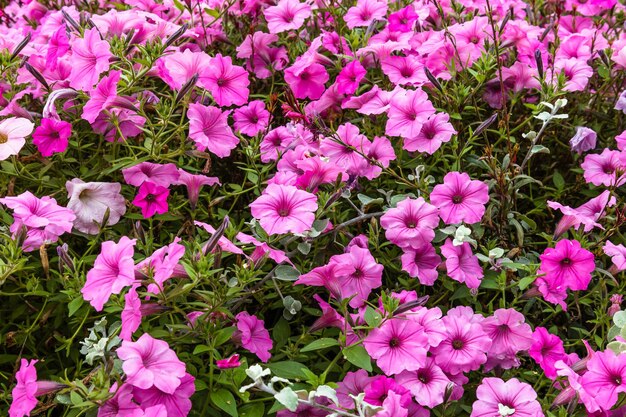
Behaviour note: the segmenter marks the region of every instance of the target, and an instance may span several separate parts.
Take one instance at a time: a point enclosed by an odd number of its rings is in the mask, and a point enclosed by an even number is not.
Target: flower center
[[[150,202],[154,202],[156,199],[156,197],[152,194],[148,194],[145,199],[146,199],[146,201]]]
[[[0,144],[3,144],[8,142],[8,136],[5,134],[0,132]]]
[[[430,379],[430,377],[427,372],[425,372],[419,371],[417,376],[419,381],[425,384],[429,383]]]
[[[566,257],[567,258],[562,259],[561,262],[562,265],[570,265],[572,263],[571,259]]]
[[[458,339],[457,339],[453,341],[452,344],[453,349],[458,350],[462,349],[464,347],[464,343],[462,340]]]
[[[463,199],[464,198],[460,195],[456,195],[454,196],[453,196],[452,200],[454,204],[458,204],[462,203]]]
[[[400,346],[400,341],[397,337],[393,337],[389,342],[389,346],[392,348],[395,348]]]
[[[614,385],[618,385],[618,386],[622,384],[622,380],[621,375],[612,375],[612,381],[616,384]]]
[[[410,221],[407,225],[407,227],[412,229],[416,227],[416,222],[414,221]]]
[[[359,269],[356,269],[353,274],[352,276],[355,278],[362,278],[364,275],[363,271]]]
[[[227,82],[226,80],[219,78],[221,79],[217,79],[217,82],[216,82],[219,87],[220,87],[224,86]]]
[[[278,211],[279,216],[283,217],[287,217],[290,213],[289,209],[284,208],[279,210]]]

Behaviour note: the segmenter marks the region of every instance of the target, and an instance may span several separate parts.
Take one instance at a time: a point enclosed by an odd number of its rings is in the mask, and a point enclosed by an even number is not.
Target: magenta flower
[[[235,122],[234,125],[236,131],[252,137],[265,130],[269,126],[270,114],[265,108],[264,102],[260,100],[253,100],[245,106],[235,110],[233,116]]]
[[[388,7],[387,2],[376,0],[358,0],[355,6],[349,8],[343,18],[346,23],[346,25],[349,29],[353,29],[355,27],[367,27],[375,20],[382,20],[386,15]]]
[[[367,159],[363,157],[363,154],[368,154],[371,144],[365,135],[360,134],[359,128],[351,123],[346,123],[341,125],[337,128],[336,137],[328,137],[323,139],[320,145],[320,149],[324,155],[328,157],[330,161],[338,166],[343,168],[349,173],[355,175],[364,175],[369,168],[369,164]]]
[[[442,144],[450,141],[453,135],[457,133],[451,123],[449,123],[449,117],[447,113],[436,113],[427,119],[424,123],[418,135],[414,137],[405,137],[403,143],[403,149],[412,152],[414,151],[423,152],[431,155],[440,148]]]
[[[0,161],[8,158],[13,155],[18,155],[20,151],[25,144],[25,138],[33,132],[34,124],[30,121],[24,118],[10,117],[1,121],[0,122]]]
[[[415,371],[406,371],[399,374],[396,379],[399,384],[409,389],[418,404],[427,407],[433,408],[443,403],[444,399],[444,394],[450,381],[440,367],[436,365],[432,357],[426,359],[425,366],[421,367]]]
[[[69,51],[70,47],[69,40],[67,36],[67,32],[66,27],[60,26],[56,32],[50,37],[46,54],[46,68],[52,70],[56,69],[58,65],[58,60],[62,57]]]
[[[28,361],[22,358],[20,368],[15,376],[17,383],[11,392],[12,398],[12,402],[9,411],[9,417],[20,417],[29,416],[31,411],[35,408],[38,402],[36,395],[38,387],[37,384],[37,373],[35,367],[36,360]]]
[[[620,354],[616,354],[610,350],[603,352],[597,352],[591,357],[587,363],[587,372],[582,376],[581,385],[590,395],[594,397],[600,407],[605,410],[611,409],[617,402],[619,393],[626,393],[626,355]]]
[[[117,356],[123,361],[122,367],[127,377],[127,382],[137,388],[146,389],[154,387],[168,394],[173,394],[181,384],[181,379],[186,375],[184,363],[179,360],[176,354],[165,341],[156,339],[145,332],[136,342],[123,341],[122,346],[117,349]]]
[[[444,257],[448,276],[457,281],[466,284],[469,289],[477,289],[480,285],[481,280],[484,275],[483,269],[480,265],[477,257],[472,253],[472,249],[468,242],[464,242],[459,246],[454,245],[452,239],[448,238],[441,247],[441,252]]]
[[[402,318],[394,318],[384,322],[379,328],[373,329],[363,341],[363,345],[371,357],[376,360],[378,367],[387,375],[392,375],[397,374],[403,371],[415,371],[426,365],[427,343],[428,339],[423,330],[422,326],[415,322]]]
[[[301,60],[297,60],[296,63],[284,71],[284,78],[293,92],[295,97],[299,99],[309,98],[313,100],[319,99],[325,91],[325,83],[329,80],[329,76],[324,66],[318,63],[306,63]]]
[[[293,186],[287,185],[270,184],[264,191],[262,195],[255,200],[250,206],[252,214],[260,223],[263,228],[268,234],[301,233],[310,230],[315,219],[315,213],[318,207],[315,195],[299,189]]]
[[[549,333],[547,329],[543,327],[537,327],[532,335],[533,342],[528,352],[529,356],[537,362],[544,372],[546,376],[551,379],[555,379],[557,375],[556,370],[555,363],[560,360],[566,361],[567,357],[564,349],[563,342],[558,336]]]
[[[264,325],[264,321],[259,319],[255,316],[251,315],[246,312],[241,312],[235,316],[237,321],[236,325],[237,329],[233,335],[233,339],[264,362],[267,362],[271,356],[270,350],[272,349],[273,343]]]
[[[416,249],[410,248],[403,248],[404,252],[401,258],[402,270],[407,272],[411,277],[418,278],[420,284],[425,285],[432,286],[438,277],[437,267],[441,264],[441,258],[436,252],[432,244],[428,243]]]
[[[266,243],[258,240],[252,236],[241,232],[236,235],[236,239],[243,243],[250,243],[256,248],[250,256],[250,260],[255,263],[266,257],[266,256],[277,263],[281,263],[286,262],[291,264],[291,262],[284,251],[273,248]]]
[[[141,301],[137,293],[136,289],[138,285],[133,285],[125,295],[125,305],[121,315],[121,325],[120,338],[123,340],[131,341],[133,333],[138,329],[141,323],[142,314],[141,311]]]
[[[110,65],[109,60],[112,56],[108,42],[101,39],[97,28],[93,28],[84,31],[84,38],[77,38],[71,43],[72,51],[72,66],[69,81],[71,87],[77,89],[87,91],[91,91],[94,85],[98,82],[100,74],[108,70]]]
[[[203,80],[204,86],[208,89],[216,103],[220,106],[241,105],[247,103],[249,92],[248,87],[249,83],[248,74],[244,68],[232,65],[232,59],[228,56],[224,57],[218,53],[216,56],[210,59],[208,71],[203,74]]]
[[[148,291],[154,294],[160,294],[163,290],[163,283],[174,276],[185,276],[187,275],[183,267],[179,265],[179,262],[184,255],[185,251],[185,247],[179,243],[181,238],[176,237],[173,242],[166,246],[160,248],[153,252],[151,256],[138,263],[135,267],[136,275],[139,274],[144,278],[149,277],[154,281],[147,286]]]
[[[308,332],[314,332],[323,328],[330,327],[335,327],[341,330],[346,330],[346,323],[344,317],[337,312],[330,304],[326,302],[316,293],[313,297],[318,303],[322,311],[322,315],[312,324]]]
[[[205,106],[201,104],[191,103],[187,115],[189,119],[189,136],[195,143],[198,150],[203,151],[207,149],[212,153],[221,158],[229,156],[231,152],[239,144],[239,139],[235,136],[227,122],[229,111],[223,112],[218,108],[211,106]]]
[[[381,226],[385,231],[385,235],[388,240],[402,248],[410,248],[414,249],[422,247],[432,241],[435,236],[434,229],[439,225],[439,217],[437,208],[430,204],[426,203],[422,196],[416,199],[407,198],[399,202],[396,207],[388,210],[380,219]]]
[[[454,224],[462,222],[470,224],[479,222],[484,214],[485,210],[485,205],[489,200],[488,186],[484,182],[477,180],[472,180],[468,174],[456,172],[450,172],[445,175],[443,184],[436,185],[430,195],[431,203],[438,208],[442,219],[447,224]]]
[[[594,149],[596,145],[597,135],[593,130],[586,127],[578,126],[575,134],[569,141],[572,152],[576,152],[580,155],[584,152]]]
[[[9,227],[14,237],[25,227],[26,229],[26,238],[23,244],[23,251],[29,252],[37,249],[46,244],[56,242],[62,234],[71,232],[74,221],[76,217],[73,211],[67,208],[59,206],[54,198],[45,196],[40,199],[34,196],[31,192],[27,191],[18,196],[0,198],[0,203],[13,210],[14,223]]]
[[[179,175],[178,179],[176,183],[181,185],[185,185],[187,189],[187,193],[190,205],[192,209],[195,209],[197,204],[201,188],[205,185],[211,186],[216,185],[220,185],[220,180],[216,177],[210,177],[203,175],[192,174],[182,169],[178,169]]]
[[[561,284],[570,289],[575,291],[586,290],[591,279],[591,274],[595,270],[594,255],[589,251],[581,247],[579,241],[563,239],[559,241],[554,248],[547,248],[540,257],[541,262],[539,274],[544,272],[546,281],[552,281]]]
[[[509,416],[532,417],[544,417],[541,406],[536,399],[537,395],[531,386],[514,378],[507,381],[506,382],[499,378],[484,378],[481,384],[476,390],[477,401],[473,402],[471,417],[486,417]]]
[[[488,354],[491,356],[497,356],[506,354],[510,354],[514,355],[521,351],[527,351],[531,346],[533,342],[533,333],[531,327],[525,321],[525,316],[514,309],[497,309],[492,316],[486,318],[483,322],[483,329],[488,336],[492,339],[492,344]]]
[[[241,366],[241,362],[239,360],[239,356],[238,354],[234,354],[228,358],[224,359],[216,360],[216,364],[219,369],[229,369],[236,368],[240,366]]]
[[[373,378],[368,376],[368,372],[363,369],[360,369],[354,372],[347,372],[342,381],[338,383],[338,386],[336,390],[338,399],[341,406],[345,408],[350,409],[354,407],[354,401],[350,395],[356,396],[367,390]]]
[[[404,138],[411,138],[419,135],[423,125],[436,111],[428,99],[427,95],[422,89],[416,90],[406,90],[402,93],[397,94],[392,97],[388,115],[385,133],[391,136],[400,136]]]
[[[111,71],[110,74],[102,78],[94,90],[91,91],[89,100],[83,107],[82,118],[88,122],[93,124],[101,113],[102,112],[109,109],[118,97],[117,92],[117,85],[121,76],[121,71]]]
[[[352,246],[347,253],[332,256],[328,265],[338,265],[339,267],[334,277],[339,287],[338,289],[343,299],[351,298],[349,305],[354,308],[362,306],[369,296],[372,290],[382,285],[382,280],[383,266],[377,262],[368,249],[357,246]],[[341,270],[346,271],[345,274],[337,274]]]
[[[174,163],[163,164],[159,164],[148,162],[142,162],[131,167],[123,169],[122,172],[124,179],[127,184],[139,187],[145,182],[149,182],[167,188],[171,185],[178,183],[180,172]]]
[[[135,387],[132,394],[145,410],[145,417],[152,416],[149,412],[149,407],[154,407],[161,406],[165,407],[167,414],[153,416],[156,417],[187,417],[192,407],[192,403],[190,397],[194,394],[195,390],[194,377],[187,373],[180,379],[180,384],[173,393],[168,393],[161,390],[154,386],[148,389],[143,389]]]
[[[77,214],[74,223],[74,227],[81,232],[89,234],[98,234],[100,227],[111,226],[117,224],[126,211],[125,199],[121,194],[121,184],[117,183],[95,182],[86,183],[77,178],[66,182],[66,188],[68,192],[69,201],[67,207]],[[108,213],[107,222],[106,226],[102,224],[104,217]]]
[[[295,161],[295,166],[303,173],[296,179],[295,186],[313,193],[318,192],[318,187],[322,184],[334,183],[339,177],[342,182],[348,180],[348,175],[343,167],[339,166],[328,159],[318,156],[311,157]]]
[[[583,175],[587,183],[590,183],[597,186],[603,185],[606,186],[620,186],[626,183],[626,174],[624,174],[626,168],[620,160],[621,152],[605,148],[601,154],[588,154],[581,165],[584,171]]]
[[[413,30],[413,26],[418,18],[413,5],[411,4],[396,12],[389,15],[388,22],[389,20],[388,27],[390,32],[409,32]]]
[[[480,322],[475,321],[472,311],[468,308],[470,314],[465,314],[463,308],[458,307],[449,311],[442,321],[445,325],[446,337],[438,346],[431,350],[435,358],[436,364],[441,367],[443,371],[449,373],[468,372],[477,369],[488,360],[486,354],[490,349],[492,342],[491,338],[485,333]]]
[[[44,157],[48,157],[54,154],[63,152],[67,149],[69,137],[71,136],[71,124],[67,122],[50,118],[43,118],[41,121],[41,125],[36,128],[33,134],[33,144],[36,145],[39,151]]]
[[[351,95],[355,93],[361,81],[365,76],[367,72],[358,60],[353,60],[341,70],[336,80],[337,86],[337,93],[342,94]]]
[[[281,33],[290,30],[294,30],[300,28],[304,22],[311,14],[311,7],[306,3],[301,3],[297,0],[280,0],[277,5],[268,7],[264,10],[264,15],[267,22],[269,33],[274,34]]]
[[[169,195],[169,190],[166,188],[148,181],[141,185],[137,194],[132,203],[132,204],[141,209],[144,218],[149,218],[156,214],[168,213],[168,206],[167,199]]]
[[[119,294],[123,288],[132,285],[135,280],[134,265],[133,257],[136,240],[123,236],[118,243],[111,241],[102,242],[101,251],[96,260],[93,267],[87,274],[86,282],[81,291],[85,300],[89,301],[92,306],[98,311],[102,311],[104,305],[108,300],[112,294]]]

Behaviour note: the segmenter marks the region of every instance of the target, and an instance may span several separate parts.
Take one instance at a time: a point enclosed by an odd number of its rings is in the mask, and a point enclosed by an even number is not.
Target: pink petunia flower
[[[164,56],[158,59],[155,65],[158,76],[162,78],[172,89],[181,90],[182,86],[188,83],[190,79],[196,75],[198,76],[198,85],[206,89],[205,76],[210,72],[209,67],[210,57],[204,52],[195,52],[189,49],[182,51],[178,51]]]
[[[195,393],[195,378],[186,372],[180,380],[180,384],[173,393],[168,393],[161,390],[154,386],[148,389],[143,389],[135,387],[133,390],[133,395],[145,411],[145,417],[152,416],[149,412],[150,407],[164,406],[167,414],[154,416],[155,417],[187,417],[192,407],[192,402],[190,398]]]
[[[126,382],[137,388],[148,389],[154,387],[168,394],[173,394],[181,384],[181,379],[186,375],[184,363],[178,359],[176,354],[165,341],[156,339],[145,333],[135,342],[125,340],[116,352],[118,357],[122,360],[122,368],[127,377]]]
[[[572,151],[576,152],[580,155],[584,152],[594,149],[596,145],[597,135],[593,130],[586,127],[578,126],[576,132],[576,133],[570,140],[570,146]]]
[[[415,371],[404,371],[397,376],[396,381],[401,385],[409,389],[418,404],[427,407],[434,408],[444,402],[444,395],[450,381],[440,367],[435,364],[434,359],[431,357],[426,360],[425,366],[421,367]]]
[[[249,91],[248,86],[250,82],[248,78],[248,73],[244,68],[232,65],[232,59],[228,56],[224,57],[218,53],[216,56],[210,59],[208,71],[203,74],[203,78],[204,86],[208,89],[216,103],[220,106],[241,105],[245,104],[248,99]]]
[[[620,160],[621,152],[605,148],[601,154],[590,154],[586,156],[584,161],[581,165],[584,171],[583,175],[587,183],[590,183],[597,186],[603,185],[606,186],[620,186],[626,183],[626,174],[624,174],[626,168]]]
[[[419,135],[423,125],[435,112],[435,110],[427,95],[422,89],[417,90],[406,90],[402,93],[398,93],[392,97],[390,107],[388,111],[388,118],[386,126],[385,134],[392,136],[400,136],[404,138],[411,138]]]
[[[485,210],[485,205],[489,200],[488,186],[484,182],[477,180],[472,180],[467,173],[450,172],[445,175],[443,184],[436,185],[430,195],[431,203],[438,208],[442,219],[447,224],[454,224],[462,222],[470,224],[479,222],[484,214]]]
[[[234,126],[236,131],[252,137],[268,128],[270,117],[270,113],[265,108],[264,102],[260,100],[253,100],[245,106],[235,110],[233,114],[233,117],[235,121]]]
[[[229,369],[236,368],[240,366],[241,366],[241,362],[239,360],[239,356],[238,354],[234,354],[228,358],[224,359],[220,359],[216,361],[216,364],[219,369]]]
[[[98,234],[100,227],[111,226],[117,224],[126,211],[125,199],[121,194],[121,184],[117,183],[95,182],[86,183],[77,178],[65,182],[69,200],[67,207],[77,214],[74,223],[74,227],[81,232],[89,234]],[[107,224],[103,225],[102,223],[107,212]]]
[[[445,326],[446,338],[436,347],[432,350],[436,364],[442,368],[445,372],[450,373],[468,372],[477,369],[488,360],[486,354],[490,349],[492,342],[491,338],[486,334],[482,327],[481,323],[476,321],[470,308],[467,308],[469,314],[466,314],[463,307],[459,307],[449,310],[446,316],[441,319]]]
[[[603,227],[597,221],[605,215],[605,208],[615,206],[616,200],[609,190],[605,191],[577,208],[573,208],[551,201],[547,201],[548,206],[555,210],[560,210],[563,214],[563,216],[557,225],[554,234],[556,240],[571,227],[577,229],[584,224],[584,231],[589,232],[595,227]]]
[[[377,364],[386,375],[393,375],[405,371],[415,371],[426,365],[427,343],[428,339],[423,330],[422,326],[413,321],[401,318],[394,318],[386,321],[378,328],[373,329],[363,341],[363,345],[371,357],[376,360]]]
[[[372,290],[382,285],[382,278],[383,266],[377,262],[368,249],[357,246],[352,246],[347,253],[332,256],[328,265],[339,265],[334,278],[340,294],[343,299],[351,298],[349,305],[354,308],[362,306],[369,296]],[[338,272],[344,270],[344,275]]]
[[[81,291],[85,300],[89,301],[92,306],[98,311],[102,311],[104,305],[108,300],[112,294],[119,294],[123,288],[132,285],[135,280],[134,266],[133,257],[136,240],[123,236],[118,243],[111,241],[102,242],[101,251],[96,260],[93,267],[87,274],[86,282]]]
[[[477,400],[473,403],[470,417],[488,417],[517,415],[527,417],[544,417],[540,403],[537,400],[537,395],[531,386],[514,378],[507,381],[506,382],[499,378],[484,378],[481,384],[476,391]]]
[[[284,78],[293,92],[295,97],[299,99],[309,98],[313,100],[319,99],[325,91],[325,83],[329,80],[329,76],[324,66],[318,63],[313,63],[309,64],[297,60],[293,65],[284,71]]]
[[[451,278],[459,282],[464,283],[471,289],[476,289],[479,287],[484,274],[483,270],[479,263],[478,259],[472,252],[471,246],[468,242],[464,242],[459,246],[454,245],[452,239],[448,238],[441,247],[441,253],[445,258],[445,262],[447,273]]]
[[[386,15],[388,7],[387,3],[385,1],[373,0],[358,0],[355,6],[349,8],[343,18],[346,23],[346,26],[350,29],[357,27],[367,27],[375,20],[382,20]]]
[[[88,122],[93,124],[101,113],[111,107],[118,97],[117,92],[117,85],[121,76],[121,71],[111,71],[108,75],[102,78],[94,90],[90,94],[89,100],[83,107],[83,111],[81,117]]]
[[[616,245],[609,241],[607,241],[603,247],[603,252],[608,256],[610,256],[614,266],[617,271],[620,272],[626,270],[626,247],[621,244]]]
[[[273,347],[273,343],[264,325],[264,321],[257,318],[257,317],[246,312],[241,312],[236,315],[236,325],[237,329],[233,335],[233,339],[264,362],[266,362],[270,359],[271,355],[270,351]]]
[[[132,202],[132,204],[141,209],[144,218],[149,218],[156,214],[160,214],[167,213],[169,208],[168,207],[167,199],[169,195],[170,191],[166,188],[148,181],[143,183],[139,188],[139,190],[136,196]]]
[[[263,194],[250,204],[250,208],[253,216],[258,220],[265,231],[269,234],[300,233],[310,230],[315,219],[315,213],[318,207],[316,195],[297,189],[295,186],[271,184],[264,190]]]
[[[252,236],[241,232],[236,235],[236,239],[243,243],[250,243],[256,248],[250,256],[251,261],[256,263],[260,260],[265,258],[266,256],[277,263],[281,263],[286,262],[291,264],[291,262],[284,251],[273,248],[266,243],[258,240]]]
[[[422,196],[416,199],[407,198],[399,202],[396,207],[388,210],[380,219],[381,226],[385,231],[385,235],[388,240],[402,248],[410,248],[415,249],[420,248],[432,241],[435,236],[434,229],[439,225],[439,217],[437,208],[430,204],[426,203]]]
[[[533,342],[528,352],[529,356],[537,362],[544,372],[546,376],[551,379],[555,379],[557,375],[556,370],[555,363],[560,360],[566,361],[567,357],[564,349],[563,342],[558,336],[549,333],[547,329],[543,327],[537,327],[532,336]]]
[[[533,342],[533,333],[531,327],[525,321],[524,315],[514,309],[497,309],[492,316],[487,317],[483,322],[483,329],[488,336],[492,339],[492,344],[489,352],[489,356],[496,356],[506,354],[510,354],[514,355],[519,352],[526,351],[530,348]]]
[[[131,341],[133,333],[138,329],[141,324],[142,313],[141,312],[141,301],[136,290],[139,285],[133,285],[124,296],[125,302],[124,308],[121,313],[121,324],[120,339],[124,340]]]
[[[300,28],[306,19],[311,16],[311,7],[306,3],[301,3],[297,0],[280,0],[277,5],[268,7],[264,11],[264,15],[267,22],[268,29],[271,34],[275,34]]]
[[[169,279],[175,276],[180,277],[188,276],[186,272],[179,262],[185,254],[185,247],[179,243],[181,238],[176,237],[173,242],[166,246],[164,246],[155,251],[147,258],[135,265],[136,277],[141,278],[151,278],[153,282],[147,286],[148,291],[154,294],[158,294],[162,292],[164,283]]]
[[[320,149],[324,155],[328,157],[331,162],[345,169],[349,174],[358,175],[365,175],[369,168],[369,162],[362,154],[368,155],[372,143],[362,134],[357,126],[350,123],[345,123],[338,127],[336,133],[336,137],[327,137],[323,139],[320,145]]]
[[[418,135],[413,137],[404,138],[403,145],[403,149],[412,152],[416,151],[426,153],[431,155],[441,147],[442,143],[446,143],[450,141],[453,135],[457,133],[449,121],[449,117],[447,113],[436,113],[427,119],[424,123]]]
[[[626,355],[617,354],[610,350],[602,352],[597,352],[591,357],[587,363],[587,372],[582,376],[581,383],[584,390],[594,397],[600,407],[605,410],[611,409],[617,402],[619,393],[626,393]]]
[[[133,401],[133,388],[131,384],[124,383],[115,391],[115,395],[98,408],[98,412],[97,417],[144,417],[144,412],[138,404]],[[114,390],[113,386],[110,390]]]
[[[73,88],[86,91],[91,91],[94,85],[98,82],[100,74],[108,70],[110,66],[109,61],[113,56],[110,51],[110,45],[105,41],[101,39],[98,29],[93,28],[84,31],[84,38],[77,38],[71,43],[72,55],[72,67],[69,79],[70,86]]]
[[[338,386],[336,390],[338,399],[341,406],[345,408],[350,409],[354,407],[354,400],[350,395],[356,396],[366,391],[369,385],[374,378],[368,376],[368,372],[363,369],[360,369],[354,372],[347,372],[342,381],[338,383]]]
[[[413,5],[411,4],[395,12],[390,14],[388,20],[388,27],[391,32],[408,32],[413,30],[413,26],[418,18]]]
[[[541,262],[540,267],[540,272],[545,274],[544,279],[550,281],[557,282],[574,291],[586,290],[591,279],[591,274],[595,270],[594,255],[589,251],[581,247],[580,243],[576,240],[570,240],[565,239],[558,241],[554,248],[547,248],[540,257]]]
[[[201,188],[205,185],[211,186],[216,185],[221,185],[219,179],[216,177],[209,177],[204,175],[192,174],[182,169],[178,169],[179,176],[175,184],[185,185],[187,189],[187,194],[191,209],[195,209],[197,204]]]
[[[189,130],[189,136],[195,143],[198,150],[203,151],[207,149],[212,153],[221,158],[229,156],[231,152],[239,144],[239,139],[235,136],[227,122],[229,111],[222,112],[219,108],[211,106],[205,106],[201,104],[191,103],[187,115],[190,121]]]
[[[436,252],[432,244],[428,243],[418,248],[403,248],[404,254],[401,256],[402,270],[407,272],[412,278],[418,278],[421,285],[432,286],[438,277],[437,267],[441,264],[441,258]]]
[[[71,124],[67,122],[51,118],[43,118],[40,125],[35,130],[33,134],[33,144],[36,145],[39,151],[44,157],[48,157],[56,153],[62,153],[67,149],[69,137],[71,136]]]
[[[33,132],[34,124],[30,121],[24,118],[10,117],[1,121],[0,122],[0,161],[8,158],[13,155],[18,155],[20,151],[25,144],[25,138]]]
[[[337,92],[340,94],[351,95],[355,93],[361,81],[365,76],[367,71],[358,60],[354,60],[344,67],[336,78],[337,88]]]
[[[67,30],[65,26],[60,26],[56,32],[50,37],[46,54],[46,68],[52,70],[56,69],[58,65],[58,60],[62,57],[69,51],[70,47],[69,40],[67,36]]]
[[[142,162],[131,167],[123,169],[122,172],[124,179],[127,184],[139,187],[145,182],[149,182],[167,188],[173,184],[177,184],[179,179],[180,173],[176,165],[172,163],[164,164],[159,164],[148,162]]]
[[[62,234],[71,232],[72,226],[76,216],[72,210],[58,205],[55,199],[44,195],[40,200],[30,192],[26,191],[18,196],[0,198],[0,203],[13,210],[14,222],[9,228],[15,238],[24,226],[26,229],[26,238],[23,244],[23,251],[28,252],[38,249],[45,244],[56,242]]]
[[[29,416],[31,411],[37,406],[38,401],[36,397],[37,387],[37,373],[35,367],[36,360],[29,361],[22,358],[20,367],[15,376],[17,383],[11,392],[12,400],[9,412],[9,417],[20,417]]]

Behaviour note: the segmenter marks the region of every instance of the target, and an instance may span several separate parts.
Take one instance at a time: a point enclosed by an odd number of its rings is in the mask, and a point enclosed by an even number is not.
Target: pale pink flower
[[[588,154],[581,165],[584,171],[583,175],[587,183],[590,183],[597,186],[603,185],[606,186],[620,186],[626,183],[626,168],[620,160],[621,152],[605,148],[601,154]]]
[[[120,338],[123,340],[132,340],[132,334],[140,327],[142,315],[141,310],[141,301],[137,293],[136,289],[138,285],[133,285],[125,295],[125,304],[121,314],[121,325]]]
[[[311,16],[311,7],[306,3],[302,3],[297,0],[280,0],[277,5],[268,7],[264,11],[264,15],[267,22],[268,29],[271,34],[275,34],[300,28],[306,19]]]
[[[420,248],[430,243],[436,235],[434,229],[439,225],[439,217],[437,208],[427,202],[421,197],[416,199],[407,198],[397,203],[396,207],[388,210],[380,219],[381,226],[385,231],[385,235],[388,240],[404,249],[410,248],[415,249]]]
[[[164,164],[159,164],[148,162],[142,162],[131,167],[123,169],[122,172],[124,179],[127,184],[139,187],[146,181],[167,188],[171,185],[178,182],[180,174],[176,165],[172,163]]]
[[[540,404],[537,400],[537,395],[531,386],[514,378],[507,381],[497,378],[484,378],[481,384],[476,391],[477,400],[473,403],[470,417],[492,417],[503,416],[502,408],[506,407],[506,412],[510,415],[524,417],[545,417]]]
[[[406,90],[402,93],[397,94],[392,97],[388,115],[385,133],[391,136],[400,136],[404,138],[410,138],[418,136],[424,123],[436,112],[427,95],[422,89],[416,90]]]
[[[108,70],[110,65],[109,60],[112,56],[108,42],[101,39],[99,31],[95,28],[84,31],[84,38],[77,38],[71,43],[72,53],[72,69],[69,78],[70,86],[76,89],[87,91],[91,91],[94,85],[98,82],[100,74]]]
[[[117,224],[126,211],[125,199],[121,194],[121,184],[117,183],[95,182],[86,183],[76,178],[66,182],[66,187],[68,194],[69,201],[67,207],[77,214],[74,223],[74,227],[81,232],[89,234],[97,234],[101,227],[110,226]],[[107,215],[107,225],[102,224],[106,213]]]
[[[464,283],[471,289],[476,289],[479,287],[484,274],[483,270],[479,263],[478,259],[472,252],[471,246],[468,242],[464,242],[459,246],[455,246],[449,237],[441,247],[441,252],[445,259],[445,263],[448,275],[453,279],[459,282]]]
[[[477,180],[472,180],[467,173],[450,172],[445,175],[443,184],[436,185],[430,195],[430,199],[432,204],[439,209],[440,216],[445,223],[452,224],[463,222],[470,224],[479,222],[484,214],[486,204],[489,200],[488,186],[484,182]]]
[[[514,309],[501,309],[494,311],[493,315],[486,318],[483,322],[483,329],[492,340],[492,344],[489,352],[489,356],[496,356],[506,354],[516,354],[521,351],[527,351],[531,346],[533,342],[533,333],[531,327],[525,321],[524,315]]]
[[[203,175],[189,173],[182,169],[178,169],[179,176],[175,184],[185,185],[187,189],[188,200],[192,209],[195,209],[198,201],[200,191],[204,185],[212,186],[215,185],[221,185],[219,179],[216,177],[210,177]]]
[[[195,393],[195,378],[186,372],[180,380],[180,384],[173,393],[168,393],[161,390],[154,386],[148,389],[143,389],[135,387],[132,394],[145,410],[145,417],[187,417],[192,407],[192,403],[190,397]],[[152,416],[149,412],[149,407],[164,406],[167,414],[163,415]]]
[[[611,259],[617,271],[622,271],[626,270],[626,247],[621,244],[616,245],[609,241],[607,241],[603,247],[603,250],[606,255],[611,257]]]
[[[414,137],[405,137],[403,143],[403,149],[411,152],[416,151],[432,154],[440,148],[442,144],[450,141],[453,135],[457,133],[451,123],[449,123],[449,117],[447,113],[436,113],[427,119],[424,123],[418,135]]]
[[[264,362],[267,362],[271,356],[270,350],[272,349],[273,343],[264,325],[264,321],[257,318],[257,317],[246,312],[239,312],[236,317],[237,322],[236,325],[237,329],[233,335],[233,339]]]
[[[353,29],[355,27],[367,27],[375,20],[382,20],[386,15],[388,6],[386,1],[372,0],[358,0],[355,6],[349,8],[343,18],[346,23],[346,25],[349,29]]]
[[[247,71],[241,67],[232,65],[232,59],[228,56],[224,57],[220,54],[210,59],[208,71],[203,74],[203,80],[204,86],[208,89],[216,103],[220,106],[241,105],[245,104],[248,99],[249,91],[248,86],[250,82]]]
[[[0,121],[0,160],[5,160],[13,155],[18,155],[20,151],[25,144],[25,138],[33,132],[34,124],[30,121],[24,118],[9,117],[9,118]]]
[[[445,392],[450,381],[440,367],[436,365],[432,357],[428,357],[426,361],[425,365],[414,371],[404,371],[397,376],[396,381],[403,386],[409,389],[411,393],[419,404],[426,407],[433,408],[443,403]]]

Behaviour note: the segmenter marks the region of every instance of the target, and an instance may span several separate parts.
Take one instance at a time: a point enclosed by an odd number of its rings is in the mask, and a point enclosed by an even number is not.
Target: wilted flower
[[[572,152],[577,152],[579,155],[586,151],[591,150],[595,148],[596,144],[597,135],[595,131],[586,127],[578,126],[576,132],[576,133],[570,140],[570,144]]]
[[[77,214],[74,223],[74,227],[81,232],[89,234],[98,234],[100,227],[111,226],[117,224],[126,211],[125,199],[121,194],[121,185],[118,183],[94,182],[85,183],[81,179],[76,178],[66,183],[66,188],[68,192],[69,201],[67,207]],[[106,214],[107,224],[102,224]]]

